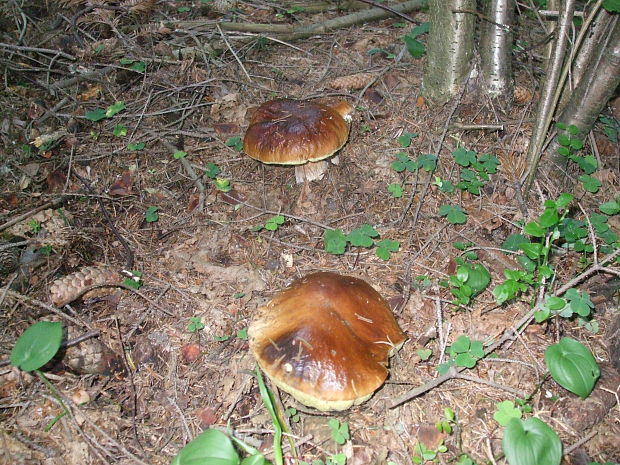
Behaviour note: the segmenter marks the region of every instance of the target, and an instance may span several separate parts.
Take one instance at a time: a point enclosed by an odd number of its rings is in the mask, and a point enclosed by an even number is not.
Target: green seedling
[[[50,245],[44,245],[38,249],[39,253],[44,256],[49,256],[51,255],[53,251],[53,247]]]
[[[111,105],[105,109],[99,108],[85,113],[85,118],[91,121],[96,122],[107,118],[111,118],[121,111],[125,109],[125,103],[122,101],[118,101]]]
[[[345,235],[341,229],[325,230],[324,235],[324,248],[326,252],[336,255],[344,254],[348,243],[354,247],[369,247],[376,246],[375,252],[378,257],[384,260],[389,260],[391,254],[399,250],[400,244],[397,240],[383,239],[377,242],[373,239],[378,238],[379,234],[370,224],[364,224],[357,228],[353,229],[350,233]]]
[[[120,60],[120,64],[124,66],[127,66],[130,70],[141,73],[144,73],[146,68],[146,63],[143,61],[136,61],[126,58],[121,58]]]
[[[396,155],[396,160],[392,162],[391,167],[394,171],[399,172],[408,171],[413,173],[414,172],[421,168],[428,172],[435,171],[438,157],[433,154],[422,154],[417,157],[415,162],[408,155],[403,152],[398,152]]]
[[[467,220],[467,215],[463,209],[460,205],[449,204],[445,204],[440,206],[439,212],[440,216],[446,217],[446,218],[450,224],[464,224]]]
[[[476,154],[476,152],[460,147],[454,151],[452,155],[456,163],[462,167],[460,175],[460,182],[455,186],[463,190],[465,190],[475,195],[480,195],[480,189],[490,178],[489,174],[496,174],[499,163],[498,159],[494,155],[488,154]]]
[[[243,150],[243,142],[240,136],[233,136],[226,140],[225,144],[227,147],[231,147],[235,151],[239,152]]]
[[[404,41],[408,51],[412,57],[419,58],[423,56],[426,52],[426,47],[422,42],[418,40],[418,37],[429,32],[430,28],[430,22],[426,22],[414,27],[413,27],[411,31],[406,35],[402,37],[403,42]]]
[[[444,407],[444,418],[435,424],[436,429],[441,433],[452,434],[453,430],[453,425],[456,425],[456,415],[453,409],[448,407]]]
[[[123,284],[133,289],[140,289],[144,283],[142,279],[143,274],[139,271],[135,270],[131,272],[132,277],[127,277],[123,280]]]
[[[441,177],[435,175],[435,179],[432,184],[438,187],[441,192],[448,193],[453,193],[455,189],[455,187],[451,181],[442,179]]]
[[[435,462],[438,460],[438,456],[439,454],[447,452],[447,448],[442,441],[434,450],[426,447],[423,443],[419,442],[414,446],[414,454],[412,457],[412,462],[415,464],[422,464],[430,461]]]
[[[416,138],[417,134],[413,133],[405,132],[398,137],[398,142],[401,147],[406,148],[410,147],[412,139]]]
[[[417,356],[418,355],[422,361],[426,361],[431,357],[432,353],[432,349],[417,349],[416,352]]]
[[[476,263],[469,263],[459,257],[456,259],[457,265],[456,274],[449,277],[450,290],[455,299],[453,302],[456,305],[468,305],[473,297],[481,293],[489,284],[491,280],[491,276],[489,272],[482,264]]]
[[[504,401],[496,403],[496,411],[492,417],[502,426],[506,426],[511,419],[514,418],[520,419],[523,414],[522,410],[516,406],[514,402],[509,400]]]
[[[248,340],[248,329],[246,328],[244,328],[237,331],[236,336],[238,339],[246,341]]]
[[[348,423],[344,422],[341,423],[338,419],[333,418],[328,421],[328,425],[330,429],[331,437],[333,441],[340,445],[342,445],[350,439],[349,427]]]
[[[42,229],[42,225],[39,221],[32,219],[31,219],[28,224],[30,231],[34,234],[35,234],[39,233]]]
[[[210,162],[208,163],[207,164],[207,168],[205,172],[205,175],[212,180],[216,178],[218,174],[220,174],[221,170],[220,169],[217,165],[211,162]]]
[[[399,183],[393,183],[388,185],[388,191],[393,197],[398,198],[402,197],[403,193],[403,188],[401,184]]]
[[[600,188],[602,184],[599,180],[590,175],[598,169],[598,163],[596,159],[593,155],[580,156],[579,153],[584,147],[584,142],[579,133],[579,129],[574,125],[568,125],[561,123],[557,123],[556,127],[558,130],[557,141],[559,145],[557,152],[571,161],[577,164],[585,174],[579,177],[582,186],[587,192],[596,193]]]
[[[145,147],[145,143],[143,142],[135,142],[127,144],[127,149],[130,151],[140,151],[144,149]]]
[[[187,156],[187,152],[180,150],[176,150],[178,151],[173,152],[172,157],[173,155],[173,159],[178,160],[186,157]]]
[[[603,132],[608,139],[614,144],[618,144],[620,133],[620,121],[613,117],[603,116],[602,115],[599,117],[599,121],[602,126]]]
[[[442,375],[447,373],[451,367],[455,365],[459,367],[472,368],[477,364],[477,361],[484,357],[484,348],[482,342],[473,340],[464,335],[460,335],[452,345],[448,347],[447,352],[450,356],[448,361],[437,366],[437,371]]]
[[[291,407],[287,407],[285,410],[285,414],[289,421],[293,423],[298,423],[300,420],[300,416],[296,408]]]
[[[128,128],[121,124],[116,124],[113,129],[113,135],[116,137],[122,137],[126,136],[128,132]]]
[[[190,322],[187,326],[187,331],[191,333],[195,333],[205,328],[205,324],[202,322],[200,317],[190,317]]]
[[[156,222],[160,219],[158,213],[159,207],[155,206],[149,206],[145,212],[145,220],[147,223],[151,223]]]
[[[230,191],[231,189],[232,191],[232,187],[230,184],[230,180],[223,178],[215,178],[213,182],[216,189],[220,191],[225,193]]]
[[[277,231],[280,225],[281,226],[285,221],[285,217],[281,215],[271,216],[265,223],[264,226],[260,226],[259,230],[263,228],[269,231]]]

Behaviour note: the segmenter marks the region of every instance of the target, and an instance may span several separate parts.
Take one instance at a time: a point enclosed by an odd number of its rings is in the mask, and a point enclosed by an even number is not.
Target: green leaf
[[[213,179],[215,179],[220,172],[220,171],[219,167],[215,164],[211,162],[207,163],[207,166],[205,174],[208,178]]]
[[[63,331],[62,324],[58,322],[53,322],[41,321],[34,324],[24,331],[17,340],[11,352],[10,359],[11,364],[16,367],[28,372],[41,368],[55,356],[59,349],[63,338]]]
[[[465,283],[472,288],[474,295],[480,293],[487,287],[491,280],[491,276],[489,272],[482,264],[477,263],[469,266],[469,271],[468,276]]]
[[[351,231],[345,238],[354,246],[369,247],[374,244],[373,237],[377,237],[379,234],[371,225],[365,224]]]
[[[584,189],[585,190],[591,193],[595,193],[599,190],[602,185],[601,181],[594,177],[589,175],[581,175],[579,179]]]
[[[342,230],[338,229],[332,230],[325,230],[323,235],[324,243],[324,247],[325,251],[332,254],[339,255],[344,254],[346,247],[347,241],[345,236]]]
[[[85,113],[84,117],[89,120],[95,122],[102,120],[106,118],[106,110],[99,108],[90,111]]]
[[[328,420],[328,425],[331,431],[331,437],[337,444],[342,445],[348,440],[350,439],[349,428],[348,423],[344,422],[342,423],[337,420],[338,419],[332,418]]]
[[[466,167],[476,162],[477,160],[476,156],[476,152],[467,150],[463,147],[460,147],[454,151],[452,155],[456,163],[464,167]]]
[[[528,222],[524,227],[523,231],[527,234],[536,237],[544,237],[546,232],[544,228],[539,224],[535,222]],[[523,244],[518,244],[521,245]]]
[[[208,429],[200,434],[186,445],[177,455],[170,464],[173,465],[201,465],[205,464],[214,465],[237,465],[240,463],[238,455],[229,437],[225,434],[215,429]]]
[[[432,350],[430,349],[418,349],[417,348],[416,353],[420,358],[423,361],[425,361],[429,359],[432,354]]]
[[[522,416],[522,412],[519,408],[515,407],[514,401],[506,400],[507,401],[500,402],[496,404],[497,409],[493,416],[494,419],[502,426],[506,426],[511,419],[514,418],[520,419]]]
[[[417,37],[422,34],[428,33],[430,30],[430,22],[424,22],[414,27],[413,27],[409,34],[409,36],[413,37]]]
[[[569,205],[572,201],[573,199],[573,195],[568,193],[561,193],[555,203],[558,209],[562,209]]]
[[[438,157],[433,154],[422,154],[417,157],[416,164],[427,172],[431,172],[436,169]]]
[[[565,134],[559,134],[557,138],[558,143],[562,146],[565,147],[569,147],[571,144],[571,140],[569,135]]]
[[[596,159],[593,155],[588,155],[584,157],[576,157],[572,159],[587,175],[594,173],[598,167],[598,163]]]
[[[570,144],[571,149],[577,151],[581,150],[584,146],[584,142],[581,139],[577,138],[573,138],[575,139],[571,139]]]
[[[539,218],[538,223],[542,228],[548,228],[557,224],[560,218],[556,207],[555,206],[551,208],[546,208],[543,213]],[[537,237],[542,237],[541,235]]]
[[[600,375],[600,370],[597,363],[589,349],[579,342],[571,338],[563,337],[559,343],[550,345],[546,350],[544,356],[545,361],[551,375],[558,384],[582,398],[586,398],[592,391],[596,382]]]
[[[524,421],[517,418],[510,419],[504,430],[504,437],[502,443],[502,447],[509,465],[559,465],[562,457],[562,444],[557,434],[546,424],[537,418],[533,417]]]
[[[406,133],[404,133],[398,137],[398,142],[401,146],[405,148],[409,147],[413,138],[417,137],[417,135],[418,134],[405,132]]]
[[[230,184],[230,180],[223,178],[216,178],[212,181],[216,189],[220,191],[225,193],[230,191],[231,189],[232,191],[232,187]]]
[[[149,206],[145,212],[145,221],[149,223],[155,222],[158,221],[159,217],[158,212],[157,214],[158,208],[159,207],[153,206]]]
[[[145,143],[143,142],[139,142],[141,143],[130,143],[127,145],[127,149],[131,151],[139,151],[144,149],[145,147]]]
[[[121,111],[125,109],[125,103],[122,101],[118,101],[108,107],[106,111],[105,116],[109,118],[115,115]]]
[[[549,294],[546,298],[545,303],[547,307],[551,310],[558,311],[562,309],[566,306],[566,301],[563,299],[559,297],[553,296],[549,296]]]
[[[471,345],[471,341],[468,337],[464,335],[460,335],[450,347],[450,352],[453,354],[464,353],[469,351]]]
[[[457,366],[469,368],[473,368],[476,364],[477,360],[470,355],[472,354],[466,353],[459,353],[455,358],[455,362]]]
[[[248,340],[248,329],[246,328],[244,328],[237,331],[236,336],[239,339],[244,340]]]
[[[113,129],[113,135],[116,137],[123,137],[127,135],[128,131],[127,127],[126,127],[121,124],[116,124]]]
[[[589,316],[591,311],[594,307],[594,305],[590,299],[589,295],[585,292],[578,292],[575,288],[571,288],[566,291],[565,296],[570,303],[570,306],[573,311],[583,317]]]
[[[606,214],[607,215],[614,215],[620,212],[620,203],[617,201],[610,201],[604,203],[599,206],[600,211]]]
[[[425,44],[418,40],[408,35],[402,36],[402,38],[406,46],[408,51],[412,57],[416,58],[420,58],[425,54],[426,50]]]
[[[173,157],[176,161],[177,160],[181,159],[187,156],[187,152],[180,150],[178,150],[173,153]]]
[[[576,136],[579,134],[579,130],[577,126],[573,124],[570,124],[566,129],[570,135],[571,134],[572,136]]]
[[[143,61],[135,61],[130,67],[131,70],[141,73],[144,73],[146,68],[146,63]]]
[[[543,254],[543,245],[539,243],[523,243],[525,244],[520,244],[519,248],[525,253],[527,257],[533,260],[537,259],[537,258]]]
[[[390,259],[392,253],[398,252],[400,245],[401,244],[397,241],[389,239],[384,239],[376,243],[377,248],[376,251],[376,255],[380,258],[386,261]]]
[[[520,250],[519,246],[524,243],[528,243],[529,241],[524,235],[520,234],[513,234],[508,236],[502,244],[501,248],[507,250],[511,251],[515,251]]]
[[[392,195],[393,197],[398,198],[402,197],[403,193],[403,188],[401,184],[397,183],[393,183],[388,185],[388,190]]]
[[[225,143],[226,146],[231,147],[236,151],[240,152],[243,148],[243,142],[240,136],[233,136],[228,139]]]
[[[602,4],[603,8],[604,8],[609,12],[613,13],[617,13],[620,12],[620,0],[604,0]]]
[[[264,228],[270,231],[276,231],[280,225],[284,224],[285,220],[285,217],[281,215],[277,215],[267,219]]]
[[[203,323],[202,322],[200,317],[190,317],[190,322],[187,327],[187,331],[192,333],[196,332],[205,328],[205,324]]]
[[[487,173],[491,174],[495,174],[497,171],[497,167],[500,163],[495,155],[486,153],[479,156],[478,159],[479,162]]]
[[[445,204],[440,207],[439,212],[440,216],[445,216],[450,224],[462,224],[467,221],[467,217],[462,207],[459,206],[459,205]]]

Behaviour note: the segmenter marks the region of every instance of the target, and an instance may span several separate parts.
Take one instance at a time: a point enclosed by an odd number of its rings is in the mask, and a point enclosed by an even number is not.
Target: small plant
[[[131,277],[126,277],[123,281],[124,285],[133,289],[140,289],[144,283],[142,279],[142,272],[135,270],[131,272]]]
[[[570,338],[564,337],[556,344],[552,344],[546,349],[544,357],[547,366],[554,380],[564,388],[576,394],[582,398],[586,398],[592,391],[596,382],[600,376],[600,369],[589,349],[579,342]]]
[[[333,418],[328,421],[328,425],[330,429],[331,435],[332,440],[338,444],[342,445],[350,439],[349,427],[348,423],[344,422],[341,423],[338,419]]]
[[[186,157],[187,156],[187,152],[180,150],[176,150],[178,151],[173,152],[172,157],[173,155],[173,159],[178,160]]]
[[[157,213],[159,209],[159,207],[155,206],[149,206],[145,212],[145,220],[147,223],[151,223],[156,222],[159,220],[159,214]]]
[[[356,247],[364,247],[368,248],[374,245],[377,246],[375,252],[378,257],[386,261],[390,259],[391,255],[399,250],[400,244],[397,240],[383,239],[377,242],[373,239],[378,238],[379,234],[370,224],[364,224],[357,228],[353,229],[350,233],[345,235],[341,229],[325,230],[324,235],[324,248],[326,252],[336,255],[341,255],[345,253],[347,244]]]
[[[451,367],[455,365],[459,367],[472,368],[477,364],[477,361],[484,357],[484,348],[482,342],[478,341],[473,341],[468,337],[464,335],[460,335],[453,344],[448,347],[447,352],[450,356],[448,361],[437,366],[437,371],[442,375],[447,373]]]
[[[612,143],[617,144],[619,140],[620,130],[620,121],[613,117],[604,116],[600,116],[599,120],[601,124],[605,135]]]
[[[285,223],[285,217],[282,215],[276,215],[268,218],[264,225],[258,225],[252,228],[252,231],[259,231],[263,229],[270,231],[277,231],[281,225]]]
[[[128,128],[125,126],[121,124],[116,124],[113,129],[113,135],[116,137],[122,137],[126,136],[128,132]]]
[[[437,430],[441,433],[452,434],[453,430],[453,425],[456,425],[456,415],[453,409],[449,407],[444,407],[444,418],[438,422],[437,422],[435,426]]]
[[[143,61],[135,61],[131,59],[125,58],[121,58],[120,60],[120,64],[124,66],[126,66],[131,70],[140,73],[144,73],[146,69],[146,63]]]
[[[499,402],[496,405],[496,411],[492,417],[502,426],[506,426],[511,419],[515,418],[519,419],[522,417],[523,413],[521,409],[517,407],[513,401],[508,400]]]
[[[440,206],[439,212],[440,216],[446,217],[446,218],[450,224],[464,224],[467,220],[467,215],[463,209],[460,205],[448,204],[444,204]]]
[[[510,465],[559,465],[562,457],[562,444],[557,434],[547,424],[535,417],[532,417],[526,420],[522,420],[518,418],[513,418],[509,420],[504,430],[504,436],[502,442],[502,448],[507,460]]]
[[[556,127],[558,131],[557,141],[559,145],[557,151],[559,154],[576,163],[585,174],[579,177],[582,187],[588,192],[595,194],[603,184],[597,179],[590,175],[595,172],[598,167],[597,159],[592,155],[581,156],[577,154],[584,148],[584,141],[579,135],[579,129],[574,125],[567,125],[563,123],[557,123]]]
[[[130,151],[140,151],[144,149],[146,144],[143,142],[134,142],[127,144],[127,149]]]
[[[239,152],[243,150],[243,142],[240,136],[233,136],[226,140],[225,144],[227,147],[231,147],[235,151]]]
[[[195,333],[205,328],[205,324],[202,322],[200,317],[190,317],[190,322],[187,327],[187,331],[191,333]]]
[[[403,41],[404,41],[408,51],[412,57],[417,58],[421,58],[426,52],[425,44],[418,40],[418,37],[429,32],[430,28],[430,22],[426,22],[412,28],[412,30],[406,35],[402,37]]]
[[[36,220],[32,219],[31,219],[28,224],[30,230],[33,234],[37,234],[38,233],[42,230],[42,226],[40,222]]]
[[[460,182],[455,186],[463,190],[465,190],[475,195],[480,195],[480,189],[490,178],[489,174],[496,174],[499,163],[498,159],[494,155],[488,154],[477,154],[473,151],[467,150],[462,147],[460,147],[454,151],[452,155],[456,163],[462,167],[460,175]]]
[[[447,447],[442,442],[434,449],[430,449],[426,447],[423,443],[419,442],[414,446],[414,454],[412,457],[412,462],[415,464],[422,464],[429,461],[436,461],[439,454],[447,452]]]
[[[491,280],[491,276],[488,270],[482,264],[469,262],[460,257],[456,258],[457,265],[456,274],[449,277],[450,290],[455,299],[453,302],[456,305],[468,305],[473,297],[479,294],[487,288]]]
[[[122,101],[118,101],[111,105],[106,109],[99,108],[85,113],[84,117],[92,122],[96,122],[107,118],[111,118],[121,111],[125,109],[125,103]]]
[[[300,416],[296,408],[291,407],[287,407],[285,410],[285,414],[289,421],[293,423],[298,423],[300,420]]]

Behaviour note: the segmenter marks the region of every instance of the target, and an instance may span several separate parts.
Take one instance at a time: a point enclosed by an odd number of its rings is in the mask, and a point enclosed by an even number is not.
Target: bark
[[[476,0],[430,0],[429,4],[431,28],[428,42],[427,57],[427,67],[425,73],[423,86],[425,97],[440,103],[444,103],[458,93],[470,71],[473,52],[473,45],[475,18],[474,12],[476,7]]]
[[[512,52],[515,0],[486,0],[484,7],[481,42],[479,47],[481,58],[481,71],[485,89],[488,95],[492,98],[498,99],[503,104],[508,104],[512,102],[513,89],[512,66]]]
[[[590,132],[600,113],[609,100],[620,83],[620,22],[617,17],[613,19],[613,27],[609,36],[605,38],[607,45],[598,59],[591,62],[579,84],[575,89],[569,101],[557,121],[568,125],[575,125],[579,130],[579,135],[583,138]],[[559,155],[555,156],[556,162],[565,163],[565,157]]]

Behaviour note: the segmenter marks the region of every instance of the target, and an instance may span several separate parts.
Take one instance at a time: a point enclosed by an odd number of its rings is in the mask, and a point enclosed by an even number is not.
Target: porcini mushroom
[[[260,315],[248,329],[250,349],[264,373],[280,388],[305,405],[324,411],[343,410],[366,401],[384,382],[388,374],[388,359],[405,342],[405,335],[398,325],[387,303],[374,288],[361,279],[328,272],[317,272],[297,280],[278,294],[265,306],[260,308]]]
[[[254,112],[244,138],[243,145],[244,150],[250,157],[267,164],[296,165],[295,172],[297,183],[323,178],[329,164],[326,160],[341,149],[348,139],[351,118],[352,106],[344,100],[335,100],[319,102],[289,99],[276,99],[262,104]]]

